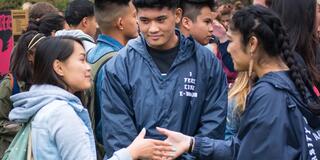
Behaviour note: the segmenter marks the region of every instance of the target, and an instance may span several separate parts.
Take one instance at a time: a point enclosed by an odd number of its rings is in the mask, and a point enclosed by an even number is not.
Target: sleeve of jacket
[[[295,159],[298,153],[294,148],[289,145],[290,144],[294,145],[295,142],[290,140],[290,137],[295,137],[294,133],[290,130],[294,127],[290,126],[290,122],[288,119],[288,111],[285,98],[286,94],[282,92],[286,91],[277,90],[271,85],[267,84],[267,85],[257,87],[248,97],[247,107],[241,118],[239,131],[238,133],[238,137],[241,141],[241,145],[238,152],[237,159],[257,159],[261,160],[278,159]]]
[[[10,87],[10,78],[11,77],[7,76],[1,81],[0,88],[0,135],[10,135],[14,136],[18,131],[20,127],[20,125],[16,123],[12,122],[9,121],[8,117],[9,113],[12,109],[12,103],[10,99],[11,93],[12,93],[12,89]]]
[[[204,160],[220,159],[227,160],[231,160],[233,157],[235,149],[239,147],[239,145],[238,141],[236,137],[232,137],[229,141],[223,140],[211,139],[207,137],[195,137],[195,141],[194,148],[191,154],[199,159]]]
[[[106,66],[102,69],[105,73],[105,77],[102,83],[101,93],[99,93],[100,103],[101,108],[102,128],[103,143],[106,152],[106,156],[110,158],[114,152],[122,148],[129,146],[130,144],[138,134],[137,130],[135,127],[134,112],[132,106],[132,101],[130,97],[130,91],[127,78],[126,68],[123,60],[119,55],[108,61]]]
[[[107,159],[110,160],[132,160],[132,158],[128,150],[129,149],[124,148],[123,149],[116,151],[111,158]]]
[[[206,137],[218,139],[224,139],[224,135],[226,122],[227,108],[227,82],[225,74],[223,71],[222,67],[216,58],[209,57],[213,60],[208,65],[210,68],[208,87],[203,107],[202,108],[202,113],[198,131],[196,135],[200,137]]]

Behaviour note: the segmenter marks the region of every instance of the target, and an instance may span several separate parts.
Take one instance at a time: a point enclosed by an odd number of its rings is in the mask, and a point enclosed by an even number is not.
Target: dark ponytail
[[[27,31],[36,31],[45,35],[46,36],[51,36],[51,33],[56,31],[64,29],[65,19],[64,17],[58,14],[54,13],[49,13],[45,15],[39,19],[33,20],[35,19],[30,19],[29,24],[27,28]]]
[[[28,24],[26,32],[31,31],[39,31],[39,27],[40,23],[39,20],[31,19],[30,19]]]

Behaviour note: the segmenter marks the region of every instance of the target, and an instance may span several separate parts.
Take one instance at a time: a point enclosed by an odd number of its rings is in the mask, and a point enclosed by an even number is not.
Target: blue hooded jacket
[[[225,122],[227,105],[227,84],[226,77],[219,62],[209,50],[196,42],[191,38],[185,38],[177,31],[176,33],[179,38],[179,51],[167,75],[162,75],[146,48],[146,42],[141,36],[129,42],[126,47],[120,50],[117,56],[107,62],[107,66],[101,69],[107,74],[102,85],[102,93],[100,101],[100,105],[102,110],[103,140],[106,151],[106,156],[110,157],[114,151],[129,145],[143,128],[147,128],[147,133],[146,137],[157,139],[165,139],[154,129],[158,126],[181,132],[188,135],[206,136],[206,137],[224,139]]]
[[[319,160],[320,152],[320,119],[309,111],[306,106],[289,76],[289,72],[272,72],[262,76],[252,89],[247,98],[247,103],[246,108],[240,119],[240,127],[237,136],[229,141],[216,140],[207,138],[195,137],[195,146],[192,154],[201,159],[230,159],[245,160],[249,159],[270,160],[291,160],[295,159],[304,160],[309,160],[315,157]]]

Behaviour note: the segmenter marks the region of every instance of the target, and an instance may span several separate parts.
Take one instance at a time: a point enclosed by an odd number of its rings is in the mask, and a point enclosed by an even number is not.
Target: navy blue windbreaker
[[[219,62],[209,50],[197,43],[191,38],[185,38],[177,31],[179,38],[179,51],[167,75],[163,76],[147,51],[145,41],[141,36],[128,42],[127,46],[120,50],[118,55],[109,61],[106,67],[102,68],[106,72],[106,77],[102,86],[102,95],[99,97],[106,97],[99,102],[102,108],[103,140],[107,158],[111,156],[113,152],[129,145],[143,128],[147,128],[147,133],[146,137],[157,139],[165,139],[154,129],[158,126],[181,132],[188,135],[206,136],[206,137],[224,139],[225,122],[227,105],[227,84],[226,77]]]
[[[255,159],[260,160],[310,160],[314,158],[320,159],[320,119],[311,113],[306,107],[289,76],[289,72],[275,72],[267,74],[261,78],[252,89],[247,98],[247,106],[240,120],[240,127],[237,136],[230,141],[217,140],[206,138],[196,137],[195,146],[193,151],[193,155],[201,159],[224,159],[251,160]],[[311,123],[314,129],[310,128]]]

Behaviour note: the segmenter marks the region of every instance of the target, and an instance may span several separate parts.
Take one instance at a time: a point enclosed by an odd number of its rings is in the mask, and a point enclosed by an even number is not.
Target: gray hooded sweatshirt
[[[84,46],[86,52],[87,54],[89,50],[96,46],[94,39],[92,37],[85,33],[81,30],[60,30],[55,33],[55,36],[70,36],[75,37],[81,39],[82,42]]]

